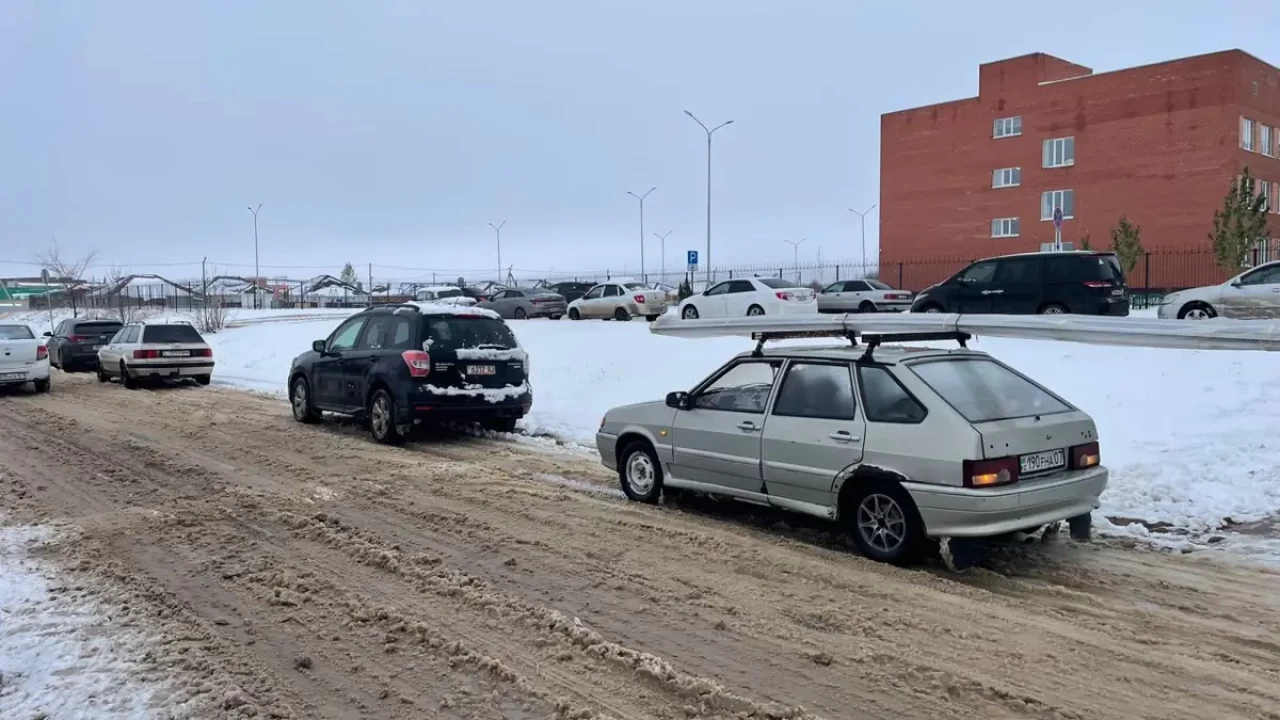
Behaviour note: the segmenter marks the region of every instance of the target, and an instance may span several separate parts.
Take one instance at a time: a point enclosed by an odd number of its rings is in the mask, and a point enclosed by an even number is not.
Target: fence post
[[[1148,303],[1149,299],[1151,282],[1150,271],[1150,252],[1144,252],[1144,303]]]
[[[901,260],[898,264],[898,277],[897,288],[902,290],[903,286],[903,266],[904,264]]]
[[[838,282],[840,281],[840,265],[837,264],[835,267],[835,281]]]

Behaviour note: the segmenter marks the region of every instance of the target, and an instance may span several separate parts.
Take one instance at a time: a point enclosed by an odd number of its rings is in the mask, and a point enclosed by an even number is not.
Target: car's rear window
[[[452,351],[461,349],[491,348],[496,349],[513,349],[518,347],[515,337],[507,326],[500,320],[486,317],[466,316],[431,316],[424,318],[429,349]]]
[[[145,325],[142,339],[142,343],[203,343],[203,338],[192,325],[176,324],[174,325]]]
[[[76,324],[76,332],[79,334],[90,335],[113,334],[119,331],[123,325],[119,322],[110,321],[106,322],[85,322]]]
[[[652,289],[642,283],[634,282],[632,283],[626,283],[625,287],[630,290],[645,290]]]
[[[7,340],[17,340],[34,339],[34,335],[28,326],[22,325],[0,325],[0,339]]]
[[[873,289],[882,290],[892,290],[892,287],[880,281],[873,279],[866,279],[865,282],[869,284]]]
[[[779,289],[800,287],[796,283],[780,278],[754,278],[759,282],[770,288]]]
[[[1049,256],[1045,258],[1047,262],[1046,276],[1050,282],[1069,282],[1124,281],[1123,273],[1115,256],[1111,255],[1063,255],[1057,257]]]
[[[461,296],[464,293],[459,289],[446,289],[435,292],[437,298],[445,298]]]
[[[965,418],[974,423],[1066,412],[1071,408],[1026,378],[991,360],[974,358],[922,362],[909,365],[910,369]]]

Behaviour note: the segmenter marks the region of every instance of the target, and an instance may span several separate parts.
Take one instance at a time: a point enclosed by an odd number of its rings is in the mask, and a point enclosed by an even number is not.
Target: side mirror
[[[669,407],[676,409],[687,409],[689,397],[687,392],[681,391],[667,393],[665,404]]]
[[[50,332],[44,332],[43,335],[45,337],[53,337],[52,333]]]
[[[1229,284],[1234,288],[1238,288],[1242,287],[1242,283],[1240,281],[1236,280],[1237,281],[1233,281]]]
[[[312,344],[312,351],[323,354],[325,351],[326,340],[315,340]]]

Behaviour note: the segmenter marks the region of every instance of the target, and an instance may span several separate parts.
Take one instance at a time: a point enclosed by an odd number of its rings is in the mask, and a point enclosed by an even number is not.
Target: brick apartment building
[[[1161,263],[1138,282],[1155,287],[1192,286],[1227,276],[1213,269],[1208,234],[1232,180],[1247,167],[1271,199],[1271,212],[1280,212],[1280,70],[1238,49],[1151,65],[1096,74],[1089,68],[1040,53],[980,65],[977,97],[885,114],[881,120],[880,264],[887,280],[892,265],[904,268],[903,286],[914,288],[943,279],[971,258],[1037,250],[1054,240],[1053,208],[1064,209],[1063,241],[1074,242],[1087,235],[1093,248],[1109,247],[1111,229],[1122,215],[1141,226],[1143,246],[1152,254],[1188,251],[1206,260],[1192,273],[1185,263]],[[1280,216],[1272,216],[1271,231],[1280,243]],[[1260,260],[1280,255],[1271,247],[1259,249]]]

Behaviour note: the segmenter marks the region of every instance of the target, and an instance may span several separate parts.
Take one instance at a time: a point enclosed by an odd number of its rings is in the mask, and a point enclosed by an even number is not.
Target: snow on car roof
[[[462,288],[458,286],[447,285],[445,286],[426,286],[417,288],[418,292],[425,291],[435,292],[450,291],[462,291]]]
[[[488,309],[471,306],[435,303],[419,301],[415,301],[404,304],[417,307],[421,313],[437,315],[452,315],[474,317],[482,317],[494,319],[502,319],[498,313]],[[400,312],[403,308],[397,308],[396,312]]]

